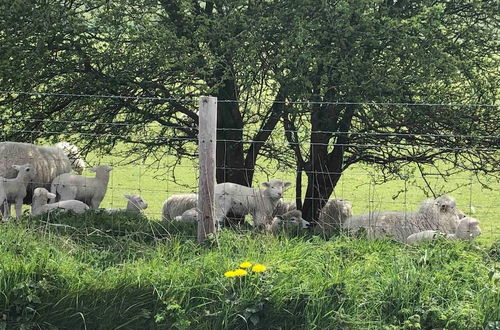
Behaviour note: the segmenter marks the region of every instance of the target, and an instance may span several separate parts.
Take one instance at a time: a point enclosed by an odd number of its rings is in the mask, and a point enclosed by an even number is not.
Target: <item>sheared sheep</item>
[[[352,205],[349,201],[342,199],[329,199],[321,210],[319,216],[318,223],[320,227],[324,229],[339,228],[345,223],[346,219],[352,216]]]
[[[30,164],[25,164],[23,165],[12,165],[13,168],[19,172],[16,177],[12,179],[7,179],[3,177],[0,177],[0,208],[3,214],[4,221],[11,215],[11,205],[15,203],[16,217],[18,220],[22,214],[22,209],[23,201],[27,193],[27,187],[30,181],[34,178],[36,173]]]
[[[143,199],[140,195],[135,194],[129,195],[131,194],[125,194],[124,196],[127,200],[127,204],[126,208],[114,209],[105,209],[105,212],[110,213],[124,212],[139,213],[148,207],[148,205]]]
[[[410,235],[406,240],[407,244],[412,244],[425,241],[430,241],[442,234],[446,238],[451,240],[455,240],[459,239],[464,240],[471,240],[480,235],[481,234],[481,230],[479,226],[479,221],[476,219],[468,217],[463,217],[460,221],[456,230],[455,233],[449,234],[434,230],[427,230]]]
[[[184,212],[197,207],[198,195],[193,193],[189,194],[181,194],[173,195],[164,201],[162,208],[162,216],[163,220],[173,220],[182,215]]]
[[[97,209],[102,201],[105,195],[109,181],[110,171],[114,168],[104,165],[103,165],[88,169],[97,175],[93,178],[85,177],[78,175],[67,173],[60,175],[53,180],[51,188],[51,193],[59,196],[60,201],[77,199],[85,203],[94,209]],[[52,203],[56,199],[51,199]]]
[[[76,200],[67,200],[54,203],[48,205],[46,200],[51,199],[56,197],[55,194],[50,193],[44,188],[36,188],[33,195],[33,200],[31,208],[31,215],[34,216],[50,212],[57,209],[58,210],[72,211],[76,213],[83,213],[89,209],[88,205],[80,201]]]
[[[72,170],[70,161],[63,151],[57,147],[37,146],[33,144],[14,142],[0,142],[0,176],[7,178],[15,178],[17,174],[16,170],[11,166],[17,164],[30,164],[34,171],[35,175],[27,187],[27,194],[24,201],[25,204],[30,204],[32,195],[34,189],[40,187],[50,189],[51,183],[55,177],[63,173],[68,173]]]
[[[67,142],[60,142],[55,145],[55,147],[59,148],[65,152],[71,163],[71,167],[72,167],[74,171],[81,175],[83,171],[86,167],[86,163],[85,162],[82,158],[81,153],[78,147],[74,145]]]
[[[440,230],[446,233],[454,233],[458,225],[462,212],[456,209],[456,203],[454,198],[446,195],[442,195],[434,200],[425,200],[418,211],[406,213],[402,212],[381,211],[377,211],[366,214],[351,217],[346,220],[342,227],[351,231],[356,231],[360,228],[366,229],[368,238],[376,238],[388,236],[392,236],[396,240],[400,242],[405,242],[407,237],[412,234],[427,230]]]
[[[264,189],[252,188],[233,183],[223,183],[215,185],[215,217],[217,226],[221,226],[224,219],[229,211],[233,206],[235,200],[241,202],[243,207],[248,213],[252,215],[255,226],[264,226],[271,223],[273,219],[273,212],[279,200],[282,198],[284,190],[290,186],[291,182],[285,182],[274,179],[270,181],[261,183]]]

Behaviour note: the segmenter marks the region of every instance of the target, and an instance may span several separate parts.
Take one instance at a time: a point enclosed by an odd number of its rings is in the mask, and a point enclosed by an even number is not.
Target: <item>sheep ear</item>
[[[271,187],[270,186],[270,183],[268,182],[263,182],[262,185],[263,186],[267,188]]]
[[[284,182],[283,184],[283,188],[287,188],[291,186],[291,182]]]
[[[477,226],[479,225],[479,221],[476,219],[469,221],[469,226]]]
[[[131,199],[132,195],[126,194],[124,194],[124,197],[128,199]]]
[[[19,171],[20,166],[18,165],[12,165],[13,168]]]
[[[109,166],[107,166],[106,170],[109,172],[113,170],[113,167]]]
[[[87,169],[92,172],[96,172],[96,168],[92,167]]]
[[[50,199],[56,198],[56,195],[52,193],[47,193],[47,197]]]

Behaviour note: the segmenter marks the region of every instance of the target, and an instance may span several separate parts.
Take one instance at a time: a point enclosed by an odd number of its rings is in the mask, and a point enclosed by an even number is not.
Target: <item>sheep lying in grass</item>
[[[127,200],[127,204],[126,208],[114,209],[105,209],[105,212],[110,213],[124,212],[139,213],[148,207],[148,205],[143,199],[140,195],[135,194],[131,195],[129,194],[125,194],[124,196]]]
[[[348,218],[352,216],[352,205],[349,201],[342,199],[329,199],[321,210],[319,216],[318,223],[321,228],[326,229],[336,229],[341,227],[345,222]]]
[[[291,226],[295,228],[302,229],[306,229],[310,227],[310,223],[302,218],[302,212],[299,210],[292,210],[284,214],[277,216],[275,216],[270,224],[266,224],[266,230],[275,233],[284,228],[290,227]]]
[[[198,195],[193,193],[189,194],[179,194],[173,195],[164,201],[162,208],[162,216],[163,220],[174,220],[178,217],[181,217],[184,212],[197,207]]]
[[[31,215],[34,216],[50,212],[54,210],[59,210],[72,211],[76,213],[83,213],[89,209],[88,205],[80,201],[76,200],[67,200],[54,203],[50,204],[47,204],[47,200],[57,197],[44,188],[36,188],[33,195],[33,200],[31,208]]]
[[[176,221],[187,222],[197,222],[198,220],[198,215],[199,213],[197,207],[184,211],[181,216],[177,216],[173,219]]]
[[[54,178],[63,173],[69,173],[71,170],[71,164],[69,159],[61,149],[54,147],[38,146],[29,143],[9,142],[0,142],[0,176],[10,179],[17,177],[17,171],[11,166],[17,164],[30,164],[35,174],[27,188],[27,195],[23,203],[30,204],[33,191],[38,187],[49,189]]]
[[[354,232],[361,228],[366,230],[368,238],[375,238],[391,236],[396,240],[400,242],[406,242],[406,238],[412,234],[427,230],[439,230],[448,233],[454,233],[458,225],[462,212],[456,209],[456,203],[454,198],[450,196],[444,195],[432,200],[425,200],[418,211],[406,213],[402,212],[396,212],[378,211],[348,218],[342,227]]]
[[[59,196],[60,201],[77,199],[85,203],[94,209],[97,209],[102,201],[105,195],[109,181],[110,176],[110,172],[113,168],[109,166],[102,165],[93,168],[89,168],[89,170],[97,174],[94,178],[85,177],[68,173],[57,176],[52,183],[51,189],[51,193]],[[51,202],[55,201],[53,198]]]
[[[16,177],[12,179],[7,179],[0,176],[0,208],[3,213],[3,219],[6,220],[11,215],[11,205],[15,203],[16,217],[18,220],[22,214],[22,209],[23,201],[27,194],[27,187],[29,183],[35,176],[35,172],[30,164],[26,164],[22,165],[12,165],[13,168],[19,172]]]
[[[59,142],[54,146],[61,149],[66,154],[70,161],[72,169],[79,174],[82,174],[83,170],[86,168],[86,164],[81,155],[81,153],[78,147],[74,145],[67,142]]]
[[[409,244],[414,244],[419,242],[430,241],[441,235],[446,238],[452,240],[471,240],[480,235],[481,234],[481,230],[479,226],[479,221],[476,219],[468,217],[465,217],[460,220],[457,228],[455,233],[449,234],[434,230],[427,230],[410,235],[405,241]]]
[[[264,189],[252,188],[232,183],[223,183],[215,185],[215,217],[217,225],[221,226],[225,217],[229,211],[234,205],[234,201],[241,202],[242,208],[252,215],[255,226],[264,226],[271,223],[273,216],[273,212],[278,202],[282,197],[284,192],[292,183],[274,179],[270,181],[262,183]]]

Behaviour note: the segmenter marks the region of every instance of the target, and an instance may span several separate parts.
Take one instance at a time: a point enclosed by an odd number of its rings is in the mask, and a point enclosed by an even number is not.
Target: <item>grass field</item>
[[[187,237],[194,235],[196,229],[188,224],[167,224],[132,215],[109,216],[91,212],[82,217],[66,215],[38,218],[0,225],[0,329],[372,329],[497,329],[500,325],[499,260],[500,242],[489,248],[469,242],[436,241],[418,246],[405,246],[388,240],[368,241],[364,239],[308,233],[299,235],[284,231],[278,237],[256,233],[239,233],[232,230],[223,230],[216,241],[200,246]],[[242,261],[264,264],[268,269],[260,274],[249,270],[246,276],[226,279],[224,272],[238,268]]]
[[[500,329],[500,268],[499,183],[481,177],[493,190],[486,189],[465,173],[429,183],[437,193],[449,192],[457,198],[460,208],[480,219],[483,235],[473,242],[435,241],[417,246],[407,246],[387,240],[368,241],[361,237],[347,237],[335,232],[286,230],[274,236],[249,230],[226,229],[202,247],[195,242],[196,229],[193,224],[160,222],[161,203],[173,193],[196,191],[198,169],[195,162],[185,161],[175,170],[176,184],[162,166],[156,171],[144,165],[120,165],[117,156],[89,158],[91,165],[110,164],[115,166],[103,207],[121,207],[125,205],[124,193],[139,193],[151,204],[144,215],[120,214],[108,215],[101,212],[89,212],[81,216],[67,214],[45,216],[2,224],[0,230],[0,329]],[[356,166],[346,172],[336,189],[335,196],[350,199],[357,214],[375,209],[414,210],[425,197],[420,187],[424,183],[415,174],[406,181],[394,180],[382,184],[374,182],[379,178],[371,167]],[[246,276],[231,278],[223,276],[227,271],[236,269],[242,261],[265,264],[267,270],[259,274],[249,270]],[[294,181],[293,173],[281,171],[269,175]],[[263,173],[258,173],[255,181],[260,182],[269,178]],[[293,199],[293,189],[286,194],[286,199]]]

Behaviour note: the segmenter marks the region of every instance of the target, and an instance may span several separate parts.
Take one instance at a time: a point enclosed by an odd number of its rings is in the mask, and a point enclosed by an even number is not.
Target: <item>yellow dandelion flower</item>
[[[267,270],[267,267],[264,265],[260,264],[256,264],[252,267],[252,271],[255,272],[263,272]]]
[[[246,261],[242,263],[238,266],[241,268],[249,268],[253,265],[251,264],[253,263]]]
[[[241,276],[239,277],[247,275],[248,273],[246,270],[242,269],[238,269],[234,271],[234,272],[236,276]]]
[[[236,271],[228,271],[224,273],[224,276],[228,278],[231,278],[237,276],[235,272]]]

